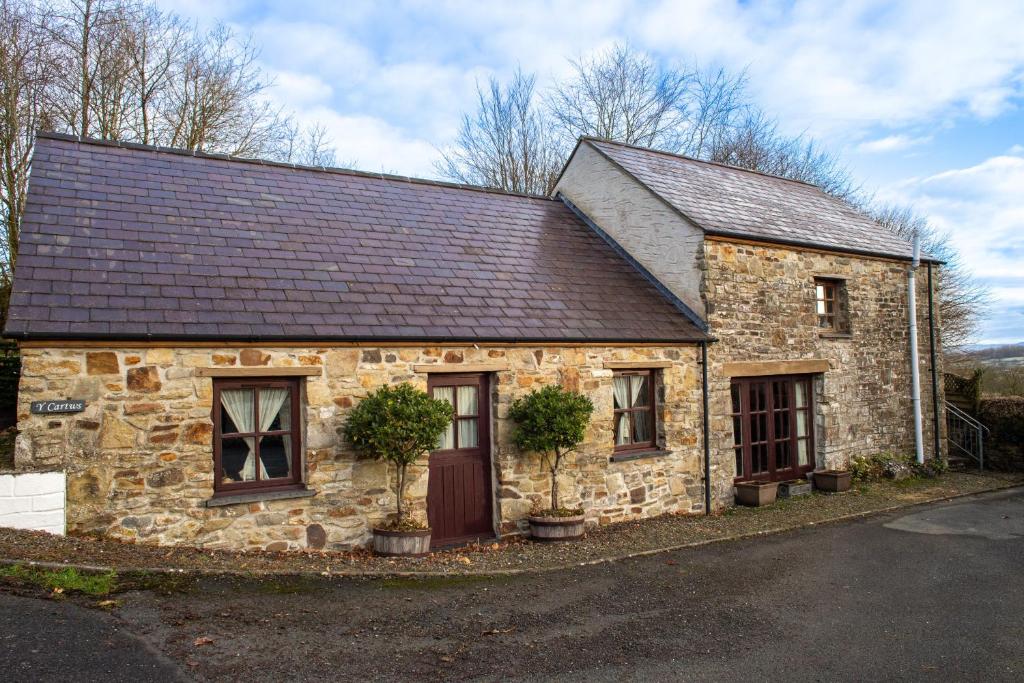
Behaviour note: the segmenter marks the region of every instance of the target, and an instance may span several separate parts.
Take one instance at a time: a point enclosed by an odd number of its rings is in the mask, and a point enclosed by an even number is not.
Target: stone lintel
[[[744,362],[731,362],[723,364],[723,372],[726,376],[735,377],[769,376],[778,375],[823,373],[829,370],[829,361],[822,359],[812,359],[808,360],[778,361]]]
[[[606,369],[646,369],[669,368],[673,366],[673,362],[665,360],[647,360],[645,361],[605,361],[602,366]]]
[[[318,376],[322,374],[322,366],[305,366],[301,367],[205,367],[196,369],[195,375],[201,377],[278,377],[301,376]]]
[[[449,363],[427,364],[417,364],[413,366],[415,372],[420,373],[466,373],[499,372],[506,371],[510,368],[507,362],[499,363]]]

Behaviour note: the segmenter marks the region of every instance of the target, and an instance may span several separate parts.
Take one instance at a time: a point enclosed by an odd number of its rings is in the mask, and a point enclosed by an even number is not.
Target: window
[[[655,448],[657,439],[655,413],[655,400],[654,373],[650,370],[631,370],[629,371],[615,371],[613,379],[614,405],[614,435],[615,451],[634,450]]]
[[[299,403],[299,382],[298,378],[262,379],[255,381],[231,380],[214,380],[214,427],[215,493],[249,492],[302,487]]]
[[[782,376],[774,378],[753,378],[733,379],[731,389],[731,402],[734,437],[735,471],[737,479],[766,479],[774,481],[797,478],[814,468],[812,401],[812,379],[808,376]]]
[[[825,331],[839,333],[845,333],[849,332],[845,283],[841,280],[817,278],[815,282],[816,300],[816,312],[818,320],[818,327]]]

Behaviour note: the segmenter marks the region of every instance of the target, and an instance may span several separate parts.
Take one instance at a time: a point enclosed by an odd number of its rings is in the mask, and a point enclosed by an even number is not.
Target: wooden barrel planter
[[[430,553],[431,529],[401,531],[378,529],[373,529],[373,549],[375,554],[383,556],[423,556]]]
[[[814,471],[814,483],[817,490],[836,493],[846,491],[850,489],[852,480],[852,474],[850,471],[828,470]]]
[[[554,542],[575,540],[581,538],[584,533],[584,514],[566,517],[552,516],[529,516],[529,521],[531,536],[534,540],[545,542]]]

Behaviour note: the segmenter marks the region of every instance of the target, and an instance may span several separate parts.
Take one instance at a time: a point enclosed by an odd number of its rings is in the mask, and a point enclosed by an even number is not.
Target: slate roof
[[[868,217],[813,185],[729,166],[594,138],[585,138],[580,142],[589,144],[708,234],[821,248],[847,252],[909,259],[912,255],[912,243],[898,237]]]
[[[359,172],[303,168],[124,144],[103,143],[50,134],[37,139],[6,335],[24,338],[331,340],[604,341],[685,341],[705,338],[690,320],[560,201]]]

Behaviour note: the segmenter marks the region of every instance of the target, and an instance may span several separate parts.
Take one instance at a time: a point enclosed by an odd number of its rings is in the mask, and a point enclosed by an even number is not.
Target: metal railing
[[[978,462],[979,469],[983,469],[984,463],[984,436],[991,431],[976,419],[951,403],[946,403],[947,429],[947,440],[958,450]]]

